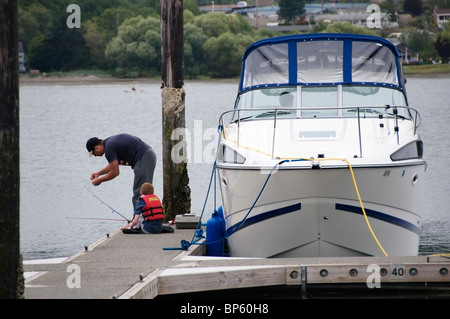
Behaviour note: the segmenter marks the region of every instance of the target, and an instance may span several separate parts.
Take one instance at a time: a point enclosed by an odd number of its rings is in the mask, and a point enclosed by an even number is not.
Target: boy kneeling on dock
[[[140,192],[141,196],[136,203],[133,220],[128,224],[121,228],[124,233],[138,233],[142,232],[148,234],[155,234],[163,232],[174,232],[170,226],[163,226],[164,215],[162,205],[160,199],[154,193],[154,188],[152,184],[147,182],[141,185]]]

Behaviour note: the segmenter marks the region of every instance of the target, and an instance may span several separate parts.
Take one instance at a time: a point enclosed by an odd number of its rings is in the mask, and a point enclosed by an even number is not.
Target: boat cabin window
[[[355,116],[356,110],[354,109],[344,108],[347,107],[356,106],[360,107],[381,106],[407,106],[404,95],[396,89],[376,86],[342,86],[342,106],[344,107],[342,113],[343,116]],[[367,112],[367,108],[365,108],[366,112],[365,116],[370,116],[370,113],[374,116],[378,116],[382,109],[375,109],[371,112]],[[406,108],[398,108],[399,114],[405,117],[409,117]]]
[[[330,83],[343,82],[343,41],[312,41],[310,42],[301,42],[297,43],[297,50],[298,54],[297,61],[297,81],[300,83],[321,83],[325,82]]]
[[[390,83],[394,84],[398,83],[396,63],[395,58],[390,50],[378,43],[356,41],[352,43],[352,82],[367,82]]]
[[[282,88],[270,88],[258,90],[252,90],[240,95],[237,102],[237,109],[254,109],[258,108],[263,110],[254,111],[250,110],[242,111],[239,116],[241,120],[250,118],[257,119],[273,118],[275,114],[274,109],[277,109],[277,116],[281,118],[293,118],[297,117],[297,110],[295,109],[297,106],[297,87],[284,87]],[[238,119],[238,115],[234,113],[233,121]]]
[[[271,88],[257,89],[248,91],[239,95],[235,109],[247,109],[238,113],[234,113],[232,121],[252,119],[261,119],[274,118],[276,109],[277,117],[281,119],[304,117],[308,118],[321,117],[353,117],[357,116],[356,107],[360,107],[365,117],[377,117],[381,114],[389,116],[393,115],[393,108],[384,109],[387,106],[407,106],[405,98],[402,92],[393,88],[376,86],[320,86],[313,86],[277,87]],[[407,108],[398,108],[398,114],[406,118],[410,118]]]
[[[339,103],[338,98],[338,86],[332,87],[301,87],[301,105],[302,109],[301,114],[302,117],[336,117],[338,114],[338,110],[337,108]],[[314,110],[302,110],[306,108],[314,108]],[[323,109],[325,108],[336,108],[334,109]]]
[[[288,46],[287,42],[282,44],[275,44],[268,47],[261,47],[252,52],[252,54],[245,60],[245,76],[243,80],[243,87],[249,87],[265,83],[289,83],[289,76],[288,72],[289,68],[288,55]]]

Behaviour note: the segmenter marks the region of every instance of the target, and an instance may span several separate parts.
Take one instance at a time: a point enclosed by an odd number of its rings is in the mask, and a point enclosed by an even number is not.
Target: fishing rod
[[[93,220],[97,220],[114,221],[119,221],[123,222],[123,219],[119,219],[103,218],[96,218],[80,217],[66,217],[66,219],[80,219]]]
[[[126,218],[126,217],[110,206],[98,197],[88,188],[84,184],[85,189],[89,192],[98,200],[103,204],[112,210],[112,212],[114,212],[119,215],[125,220],[128,222],[130,222],[130,220]]]

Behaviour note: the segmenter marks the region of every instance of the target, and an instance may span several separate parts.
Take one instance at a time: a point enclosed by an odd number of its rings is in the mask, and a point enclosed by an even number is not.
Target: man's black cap
[[[86,144],[87,151],[89,152],[89,156],[90,158],[93,154],[94,147],[100,144],[101,140],[96,137],[93,137],[89,139]]]

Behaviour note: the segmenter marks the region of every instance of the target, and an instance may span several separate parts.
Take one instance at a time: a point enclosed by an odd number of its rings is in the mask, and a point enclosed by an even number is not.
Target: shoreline
[[[427,72],[423,73],[419,72],[404,72],[404,76],[406,79],[411,78],[450,78],[450,73],[448,72]]]
[[[146,84],[161,85],[161,79],[155,78],[118,78],[111,76],[100,77],[92,75],[65,75],[31,76],[28,74],[19,74],[19,85],[70,85],[111,84],[129,84],[133,83]],[[215,79],[205,78],[203,79],[185,79],[185,82],[192,82],[213,81],[229,83],[238,83],[240,78],[222,79]]]
[[[156,79],[144,78],[127,79],[123,78],[108,77],[100,77],[92,75],[59,75],[37,76],[32,76],[32,77],[28,74],[19,74],[19,85],[75,85],[98,84],[113,84],[115,83],[120,84],[141,83],[160,84],[161,80]]]
[[[110,76],[100,77],[92,75],[59,75],[37,76],[31,76],[28,74],[19,74],[19,85],[77,85],[100,84],[118,84],[143,83],[161,85],[161,79],[153,78],[118,78]],[[423,73],[419,72],[405,72],[404,74],[405,78],[450,78],[450,72],[427,72]],[[225,79],[216,79],[207,78],[203,79],[185,79],[185,82],[192,82],[213,81],[230,83],[239,82],[239,78]]]

